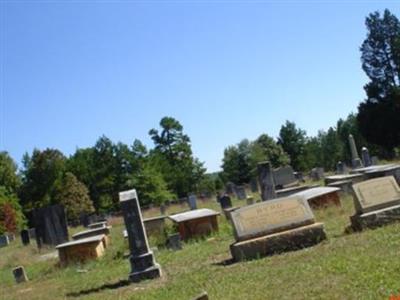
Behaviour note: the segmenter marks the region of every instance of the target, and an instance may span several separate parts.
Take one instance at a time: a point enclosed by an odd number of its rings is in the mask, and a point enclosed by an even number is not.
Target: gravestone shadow
[[[120,281],[113,283],[108,283],[101,285],[101,286],[75,292],[69,293],[66,294],[66,297],[79,297],[93,293],[101,292],[101,291],[109,289],[110,290],[117,289],[126,286],[130,285],[132,282],[128,280],[120,280]]]

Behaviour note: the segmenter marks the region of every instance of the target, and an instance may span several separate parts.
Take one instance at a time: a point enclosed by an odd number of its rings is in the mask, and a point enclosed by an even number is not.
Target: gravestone
[[[32,228],[28,229],[30,239],[36,239],[36,232],[35,228]]]
[[[252,178],[250,182],[250,186],[252,194],[253,193],[257,193],[258,191],[258,187],[257,180],[256,178]]]
[[[350,219],[352,228],[355,230],[362,230],[366,228],[374,228],[397,221],[400,221],[400,188],[393,176],[387,176],[364,181],[353,185],[353,196],[356,213]]]
[[[192,300],[209,300],[208,293],[204,291],[204,292],[201,293],[193,298]]]
[[[281,189],[298,185],[299,181],[295,178],[293,168],[290,166],[286,166],[273,170],[273,176],[276,190],[277,189]]]
[[[379,164],[379,160],[377,156],[372,156],[371,159],[371,164],[374,165],[378,165]]]
[[[27,245],[31,244],[30,243],[29,231],[25,229],[23,230],[22,230],[20,234],[21,238],[22,244],[26,246]]]
[[[224,210],[224,209],[232,207],[232,205],[231,198],[227,195],[225,195],[220,198],[220,204],[222,209]]]
[[[166,205],[165,204],[161,204],[160,207],[160,213],[161,215],[165,215],[166,211]]]
[[[33,210],[34,223],[36,231],[36,240],[39,248],[41,248],[43,244],[53,246],[58,245],[64,243],[68,241],[68,232],[66,216],[62,205],[54,205],[46,207],[41,208]]]
[[[361,153],[362,151],[362,160],[364,167],[368,167],[372,165],[372,163],[368,149],[365,147],[363,147]]]
[[[3,247],[5,247],[9,245],[9,239],[7,235],[0,235],[0,248]]]
[[[248,196],[246,200],[246,204],[249,205],[255,204],[254,203],[254,197],[250,196]]]
[[[236,261],[246,259],[257,258],[263,256],[286,251],[298,249],[314,245],[326,238],[322,223],[315,223],[315,218],[307,202],[299,196],[292,196],[254,204],[249,206],[242,207],[231,214],[236,242],[230,246],[232,256]]]
[[[317,181],[322,180],[324,177],[324,168],[320,167],[316,167],[318,168],[314,168],[311,170],[310,177],[313,179],[311,180]]]
[[[167,248],[175,251],[183,249],[182,248],[180,236],[177,232],[177,234],[173,234],[168,236],[167,244]]]
[[[239,200],[242,200],[246,199],[247,196],[246,193],[244,186],[236,186],[235,190],[236,196]]]
[[[9,232],[5,233],[8,237],[10,243],[14,241],[15,239],[15,234],[13,233],[7,233]]]
[[[261,192],[261,198],[263,201],[270,200],[276,198],[275,187],[275,185],[271,166],[269,162],[262,162],[257,164],[258,179]]]
[[[146,235],[136,190],[133,189],[128,191],[120,192],[119,195],[120,202],[128,237],[130,252],[130,256],[129,260],[131,265],[131,272],[129,276],[129,279],[134,282],[138,282],[142,280],[156,278],[161,276],[161,268],[155,261],[153,254],[150,250]]]
[[[20,266],[19,266],[15,268],[14,267],[13,272],[14,278],[17,284],[18,283],[22,283],[28,281],[28,278],[25,271],[24,267]]]
[[[190,210],[194,210],[197,209],[197,200],[195,195],[189,195],[188,199],[188,203]]]
[[[348,140],[349,138],[349,145],[351,153],[352,159],[352,166],[354,169],[362,167],[362,164],[358,154],[357,149],[353,135],[350,134]]]
[[[336,174],[345,174],[345,170],[343,162],[339,161],[336,166]]]
[[[305,180],[302,172],[298,171],[293,173],[295,174],[294,175],[296,179],[300,182],[303,182],[304,184]]]

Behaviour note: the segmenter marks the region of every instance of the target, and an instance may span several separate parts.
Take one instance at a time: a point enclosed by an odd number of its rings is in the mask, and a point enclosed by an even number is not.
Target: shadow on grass
[[[126,286],[131,284],[132,282],[128,280],[121,280],[115,283],[111,283],[103,284],[103,285],[99,287],[95,287],[90,289],[84,290],[78,291],[80,292],[67,293],[66,296],[69,297],[80,297],[80,296],[98,292],[109,289],[111,290]]]
[[[229,258],[231,259],[227,259],[219,262],[212,263],[212,265],[217,266],[223,266],[223,267],[232,265],[236,263],[236,262],[233,258]]]

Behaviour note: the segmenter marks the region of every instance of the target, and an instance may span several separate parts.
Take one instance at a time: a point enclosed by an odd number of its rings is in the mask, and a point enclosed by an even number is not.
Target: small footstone
[[[13,274],[15,279],[17,283],[20,283],[28,281],[28,279],[24,269],[24,267],[20,266],[17,267],[13,269]]]
[[[202,292],[202,293],[193,298],[192,300],[208,300],[209,298],[207,292]]]

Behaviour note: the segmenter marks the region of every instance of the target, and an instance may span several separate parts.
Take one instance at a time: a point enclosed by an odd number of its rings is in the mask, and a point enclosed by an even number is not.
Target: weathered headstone
[[[362,154],[362,160],[364,167],[368,167],[372,165],[372,163],[368,149],[365,147],[363,147],[361,152]]]
[[[173,234],[168,236],[167,244],[167,248],[168,248],[175,251],[182,249],[181,241],[180,236],[178,233],[177,234]]]
[[[64,243],[68,241],[68,231],[66,217],[64,207],[60,205],[53,205],[51,206],[33,210],[33,213],[36,232],[36,240],[39,248],[44,244],[53,246],[58,245]]]
[[[322,223],[315,223],[315,218],[307,202],[300,197],[293,196],[285,198],[280,198],[243,207],[235,211],[231,214],[236,242],[230,246],[232,255],[235,260],[249,259],[284,251],[297,249],[313,245],[326,238]]]
[[[165,219],[166,221],[166,216],[162,215],[163,216],[160,216],[149,218],[144,219],[143,222],[146,231],[146,235],[149,236],[153,234],[159,235],[163,235],[166,227]]]
[[[343,162],[339,161],[336,166],[336,174],[345,174],[345,170]]]
[[[271,166],[269,162],[260,162],[262,163],[258,163],[257,167],[259,184],[261,191],[261,197],[263,201],[270,200],[276,198],[275,187],[275,185]]]
[[[30,243],[29,231],[25,229],[23,230],[22,230],[20,234],[21,238],[22,244],[26,246],[27,245],[31,244]]]
[[[9,242],[13,242],[15,239],[15,234],[13,233],[6,233],[7,237],[8,235]]]
[[[7,235],[0,235],[0,248],[3,247],[5,247],[9,245],[9,239]]]
[[[377,156],[372,156],[371,159],[371,164],[374,165],[378,165],[379,164],[379,160]]]
[[[220,199],[220,204],[222,209],[224,209],[232,207],[232,204],[231,199],[227,194],[223,196]]]
[[[314,181],[318,181],[323,179],[324,177],[324,168],[320,167],[316,167],[318,168],[313,168],[311,171],[310,176]]]
[[[235,190],[236,196],[239,200],[242,200],[246,199],[247,195],[246,194],[245,187],[243,186],[236,186]]]
[[[252,193],[257,193],[258,191],[258,187],[257,180],[256,178],[252,178],[250,182],[250,188]]]
[[[193,195],[189,195],[188,200],[188,204],[190,209],[193,210],[197,209],[197,201],[196,196],[192,194]]]
[[[230,194],[230,195],[234,194],[235,188],[235,184],[231,182],[228,182],[226,185],[226,193]]]
[[[161,276],[161,267],[156,263],[152,252],[150,251],[144,226],[136,190],[133,189],[128,191],[120,192],[119,196],[121,207],[128,236],[130,252],[130,256],[129,260],[131,265],[132,270],[129,276],[129,279],[134,282],[138,282],[145,279],[153,279]]]
[[[350,134],[348,140],[349,138],[349,146],[351,151],[352,161],[352,167],[355,168],[353,169],[362,167],[362,164],[358,154],[357,148],[355,142],[353,135]]]
[[[36,239],[36,232],[35,228],[32,228],[28,229],[30,239]]]
[[[160,213],[161,215],[165,215],[166,211],[166,205],[165,204],[161,204],[160,207]]]
[[[374,228],[396,221],[400,221],[400,188],[393,176],[388,176],[368,180],[353,185],[353,196],[356,213],[351,218],[352,228],[355,230],[361,230],[365,228]]]
[[[288,187],[294,186],[299,184],[298,180],[295,177],[293,168],[290,166],[286,166],[274,170],[273,172],[275,187],[277,189],[282,189]]]
[[[19,266],[15,268],[14,267],[13,272],[14,278],[17,284],[18,283],[22,283],[28,281],[28,278],[25,271],[24,267],[20,266]]]

